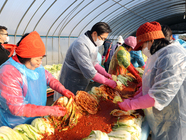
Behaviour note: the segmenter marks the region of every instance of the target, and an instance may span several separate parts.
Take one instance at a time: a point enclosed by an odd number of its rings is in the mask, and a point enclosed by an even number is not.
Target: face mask
[[[9,41],[9,36],[7,36],[6,41],[5,39],[4,44],[7,44]]]
[[[146,48],[142,49],[142,53],[148,57],[148,59],[151,55],[150,50],[147,48],[149,47],[144,47]],[[147,41],[147,46],[148,46],[148,42]]]
[[[102,45],[103,45],[104,41],[103,40],[99,40],[98,36],[96,41],[94,41],[95,43],[98,47]]]
[[[4,42],[4,44],[7,44],[9,41],[9,36],[7,36],[6,39],[7,40],[5,40],[1,38]]]

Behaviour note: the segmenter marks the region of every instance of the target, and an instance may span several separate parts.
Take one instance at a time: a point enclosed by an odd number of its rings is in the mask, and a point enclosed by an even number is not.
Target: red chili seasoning
[[[116,121],[117,118],[110,115],[110,112],[115,109],[116,109],[120,108],[115,104],[108,100],[101,99],[100,103],[99,104],[99,109],[96,115],[86,115],[79,119],[77,126],[74,127],[65,131],[60,132],[57,130],[55,130],[55,134],[50,136],[46,136],[41,140],[81,140],[81,139],[86,137],[89,136],[90,132],[93,130],[100,130],[100,131],[108,133],[112,131],[112,123]]]
[[[98,114],[92,115],[90,114],[82,117],[79,119],[77,125],[71,129],[69,128],[68,130],[60,132],[59,131],[58,129],[55,130],[55,134],[48,136],[43,136],[45,137],[41,140],[80,140],[88,136],[92,130],[100,130],[100,131],[108,133],[112,131],[112,124],[117,121],[117,117],[112,117],[114,116],[110,115],[111,111],[115,109],[119,109],[118,105],[113,103],[112,101],[108,100],[101,99],[99,103],[99,109],[97,113]],[[128,83],[128,87],[125,88],[125,90],[124,94],[134,94],[136,89],[136,83]]]

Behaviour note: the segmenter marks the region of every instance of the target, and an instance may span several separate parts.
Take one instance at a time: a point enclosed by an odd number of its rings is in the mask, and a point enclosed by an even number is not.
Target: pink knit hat
[[[133,50],[137,44],[137,42],[136,37],[132,36],[130,36],[124,40],[124,43],[129,46],[132,47]]]

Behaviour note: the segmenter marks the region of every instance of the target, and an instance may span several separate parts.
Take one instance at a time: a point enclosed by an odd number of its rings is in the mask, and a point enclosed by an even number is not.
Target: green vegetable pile
[[[22,124],[18,125],[12,129],[6,126],[4,126],[0,127],[0,140],[41,140],[44,136],[41,134],[49,135],[54,134],[54,127],[49,121],[47,118],[37,118],[32,121],[31,125],[27,124]]]
[[[60,73],[61,67],[62,69],[62,64],[55,64],[51,65],[46,65],[44,66],[45,70],[47,70],[57,79]]]
[[[118,75],[117,80],[121,82],[123,85],[128,86],[127,82],[129,82],[127,81],[131,82],[135,79],[127,75],[122,76],[124,75]]]
[[[139,72],[139,76],[140,74],[141,78],[144,72],[144,70],[143,69],[138,67],[138,68],[135,69]]]

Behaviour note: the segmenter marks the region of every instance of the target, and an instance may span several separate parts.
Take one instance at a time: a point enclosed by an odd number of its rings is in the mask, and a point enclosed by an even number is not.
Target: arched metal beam
[[[15,45],[16,43],[16,37],[18,29],[23,19],[29,10],[36,1],[37,0],[33,0],[33,1],[29,7],[24,14],[19,22],[15,31],[15,32],[14,36],[15,34],[14,40]]]

